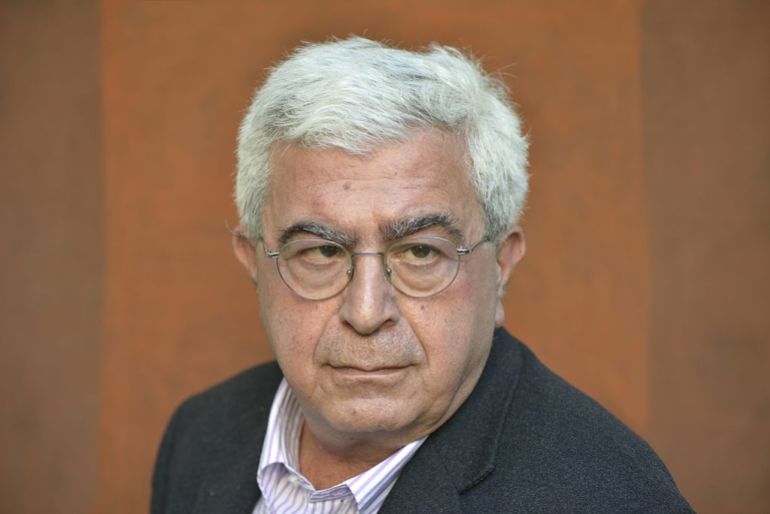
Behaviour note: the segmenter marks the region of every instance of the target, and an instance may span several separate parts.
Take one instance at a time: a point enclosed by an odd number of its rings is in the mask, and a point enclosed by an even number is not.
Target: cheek
[[[482,325],[468,297],[459,296],[451,299],[447,298],[429,300],[421,304],[409,318],[409,323],[422,347],[427,359],[430,373],[439,377],[443,374],[457,372],[469,358],[475,340]]]
[[[479,360],[485,355],[486,347],[484,343],[490,340],[495,324],[496,295],[495,290],[496,280],[489,273],[483,274],[466,273],[459,277],[449,290],[433,299],[421,303],[417,308],[413,309],[410,324],[422,344],[429,361],[431,375],[452,373],[460,375],[479,364]]]
[[[445,312],[443,317],[446,324],[461,332],[475,331],[489,323],[493,323],[496,303],[496,280],[494,274],[489,271],[490,268],[484,268],[478,265],[483,263],[466,263],[465,273],[460,274],[447,292]],[[473,264],[477,264],[474,268]]]
[[[302,370],[302,373],[308,373],[315,360],[315,351],[321,336],[330,318],[329,309],[321,303],[307,302],[296,298],[282,283],[259,286],[262,323],[269,342],[277,359],[287,375],[294,370]],[[282,289],[274,289],[269,285],[274,285]],[[268,300],[261,301],[262,297]]]

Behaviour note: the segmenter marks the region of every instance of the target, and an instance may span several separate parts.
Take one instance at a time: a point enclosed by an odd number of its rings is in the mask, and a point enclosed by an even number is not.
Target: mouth
[[[349,384],[365,382],[380,383],[384,384],[389,383],[395,383],[401,380],[403,375],[407,372],[409,366],[352,366],[329,366],[336,381],[340,383]]]
[[[384,375],[401,371],[407,368],[409,366],[349,366],[342,365],[338,366],[329,366],[336,372],[348,374],[382,374]]]

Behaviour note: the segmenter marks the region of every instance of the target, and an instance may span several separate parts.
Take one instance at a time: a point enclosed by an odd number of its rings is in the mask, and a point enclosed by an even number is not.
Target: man
[[[524,234],[517,223],[527,193],[526,142],[502,85],[456,50],[435,45],[422,54],[404,51],[359,38],[302,47],[270,73],[241,124],[235,197],[242,221],[234,234],[233,249],[257,288],[262,321],[277,362],[254,368],[186,402],[173,417],[160,450],[153,479],[153,513],[382,512],[691,512],[667,471],[649,447],[603,409],[544,368],[527,348],[500,328],[504,317],[502,300],[506,284],[525,251]]]

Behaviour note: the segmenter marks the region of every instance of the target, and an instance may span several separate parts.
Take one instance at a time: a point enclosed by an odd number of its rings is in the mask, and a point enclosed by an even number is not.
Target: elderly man
[[[524,345],[500,328],[504,318],[503,297],[508,280],[525,251],[523,232],[517,223],[527,193],[526,140],[501,84],[456,50],[435,45],[423,53],[408,52],[359,38],[302,47],[273,70],[255,97],[240,129],[236,196],[241,222],[233,237],[234,252],[257,287],[262,321],[277,362],[256,367],[187,401],[173,417],[160,449],[153,482],[152,513],[238,513],[627,512],[691,512],[664,466],[647,445],[601,407],[548,371]]]

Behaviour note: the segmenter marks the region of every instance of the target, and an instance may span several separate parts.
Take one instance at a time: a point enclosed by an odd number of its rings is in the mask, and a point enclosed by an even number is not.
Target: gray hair
[[[486,217],[487,236],[495,240],[518,222],[528,192],[527,157],[527,138],[521,134],[521,123],[508,100],[506,87],[501,81],[484,72],[479,63],[454,48],[433,44],[423,52],[413,52],[394,48],[360,37],[301,46],[287,59],[271,70],[263,86],[257,91],[240,127],[237,153],[238,163],[234,197],[242,223],[250,237],[260,238],[263,206],[269,183],[271,150],[277,142],[289,142],[311,148],[337,148],[354,155],[365,155],[388,143],[407,141],[415,130],[432,128],[459,135],[465,140],[471,168],[471,180]]]

